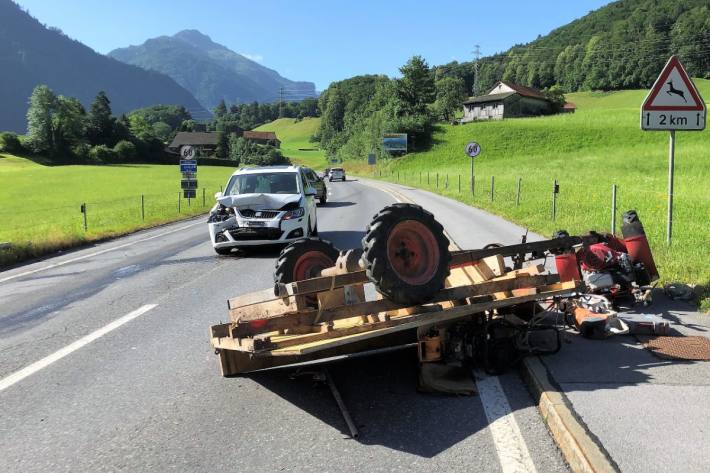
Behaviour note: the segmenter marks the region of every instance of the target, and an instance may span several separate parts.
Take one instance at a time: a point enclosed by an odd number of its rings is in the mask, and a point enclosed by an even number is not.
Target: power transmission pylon
[[[280,119],[283,115],[283,97],[284,91],[283,87],[280,87],[280,91],[279,108],[279,117]]]
[[[474,65],[474,73],[473,96],[479,96],[478,85],[478,64],[480,56],[480,46],[475,44],[475,48],[473,52],[475,58]]]

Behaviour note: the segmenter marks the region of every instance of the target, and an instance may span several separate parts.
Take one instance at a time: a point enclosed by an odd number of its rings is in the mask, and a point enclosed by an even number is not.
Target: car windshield
[[[278,194],[298,194],[298,174],[290,172],[286,173],[264,173],[244,174],[233,176],[228,185],[225,195],[235,195],[253,193]]]
[[[344,170],[341,168],[333,168],[332,171],[338,172],[342,172]]]

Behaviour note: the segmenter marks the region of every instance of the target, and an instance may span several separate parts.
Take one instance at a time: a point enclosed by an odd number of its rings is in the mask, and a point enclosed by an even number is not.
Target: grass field
[[[328,166],[326,161],[324,152],[318,148],[318,143],[310,143],[310,138],[318,129],[320,122],[320,118],[307,117],[299,121],[292,118],[285,118],[279,119],[256,128],[255,131],[274,131],[281,142],[281,149],[284,155],[290,158],[296,164],[301,164],[311,167],[316,170],[321,170]]]
[[[569,94],[567,98],[578,105],[577,113],[547,117],[473,123],[461,126],[442,125],[437,128],[432,149],[378,164],[383,179],[403,182],[437,192],[503,216],[547,236],[561,227],[577,234],[589,230],[609,231],[611,226],[611,186],[618,185],[617,231],[622,212],[631,208],[638,211],[646,230],[664,282],[679,281],[710,286],[710,233],[708,225],[710,221],[710,129],[700,132],[678,132],[676,136],[676,174],[675,178],[673,244],[670,248],[664,243],[667,197],[668,132],[644,132],[639,129],[639,109],[646,91],[637,90],[608,93],[588,92]],[[470,160],[464,154],[465,144],[473,140],[480,142],[483,152],[475,161],[476,193],[472,198],[469,189]],[[362,161],[345,163],[349,172],[373,176],[372,170]],[[560,183],[555,222],[551,217],[551,194],[554,178]],[[710,97],[710,80],[695,80],[704,97]],[[516,205],[517,178],[523,179],[520,206]],[[703,302],[704,309],[710,309],[710,302],[706,295]],[[491,200],[491,177],[494,177],[494,194]],[[462,180],[460,193],[458,189],[459,174]]]
[[[204,212],[214,204],[214,194],[234,170],[228,167],[200,166],[198,175],[199,183],[198,198],[189,202],[181,198],[179,213],[178,202],[180,173],[177,166],[159,165],[46,166],[23,158],[5,154],[0,155],[0,241],[13,243],[10,250],[0,250],[0,267],[26,258],[147,227]],[[86,202],[88,231],[84,231],[80,206]],[[141,213],[141,195],[144,196],[144,220]],[[205,204],[202,199],[203,187],[205,191]]]

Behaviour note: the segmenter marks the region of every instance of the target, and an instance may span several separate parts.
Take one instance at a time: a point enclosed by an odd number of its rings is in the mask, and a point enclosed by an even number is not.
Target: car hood
[[[238,209],[247,209],[262,210],[266,209],[277,210],[288,204],[296,203],[300,202],[301,194],[275,194],[251,193],[249,194],[244,194],[224,196],[218,199],[218,202],[225,207],[234,207]]]

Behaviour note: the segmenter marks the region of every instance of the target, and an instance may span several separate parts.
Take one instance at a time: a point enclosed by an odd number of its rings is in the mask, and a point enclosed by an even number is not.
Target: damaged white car
[[[224,192],[216,194],[217,204],[212,208],[208,221],[210,239],[217,254],[229,254],[233,248],[260,245],[285,244],[317,234],[316,191],[308,180],[302,168],[297,166],[267,166],[269,167],[243,168],[235,172],[231,177]]]

